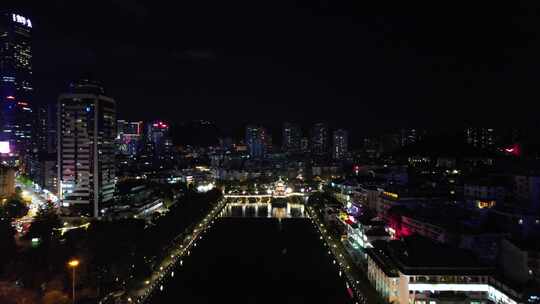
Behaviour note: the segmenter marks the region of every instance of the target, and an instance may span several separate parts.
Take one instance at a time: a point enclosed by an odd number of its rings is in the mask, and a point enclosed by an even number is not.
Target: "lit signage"
[[[10,148],[9,141],[0,141],[0,154],[7,154],[11,152]]]
[[[487,284],[424,284],[412,283],[408,285],[410,291],[419,291],[417,292],[426,291],[459,291],[480,292],[487,292],[489,287]]]
[[[478,209],[490,208],[494,207],[496,205],[496,201],[494,200],[478,200],[476,201]]]
[[[212,183],[208,183],[210,184],[202,185],[197,186],[197,191],[200,192],[204,193],[209,191],[213,189],[215,185]]]
[[[386,192],[386,191],[382,193],[386,196],[392,197],[390,198],[398,199],[399,197],[399,195],[395,193],[390,192]]]
[[[434,292],[435,291],[444,291],[479,292],[487,292],[490,299],[495,300],[495,302],[500,303],[516,304],[517,302],[509,298],[507,295],[490,285],[484,284],[422,284],[412,283],[408,286],[410,291],[415,291],[419,292],[428,291]]]
[[[165,123],[161,121],[158,122],[153,124],[153,128],[154,127],[162,129],[168,128],[168,125]]]
[[[30,19],[16,14],[12,14],[12,18],[13,22],[15,22],[26,26],[30,28],[32,28],[32,23]]]
[[[519,144],[515,144],[509,147],[504,148],[504,152],[506,152],[508,154],[515,156],[520,156],[521,154],[521,148]]]

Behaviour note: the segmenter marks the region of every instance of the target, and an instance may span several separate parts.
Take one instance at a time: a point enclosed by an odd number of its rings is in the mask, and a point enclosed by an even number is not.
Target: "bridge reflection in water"
[[[303,204],[288,203],[284,204],[260,203],[249,203],[229,202],[221,212],[220,217],[244,217],[255,218],[259,217],[264,218],[302,218],[306,217]]]

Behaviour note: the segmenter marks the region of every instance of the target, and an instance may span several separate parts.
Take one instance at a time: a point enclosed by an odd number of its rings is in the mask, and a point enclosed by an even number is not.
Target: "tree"
[[[64,293],[60,291],[56,290],[51,290],[53,291],[47,291],[44,295],[42,301],[42,303],[47,304],[68,304],[71,302],[68,296]]]
[[[29,209],[20,196],[15,195],[11,197],[3,204],[2,208],[3,210],[1,215],[9,219],[19,218],[25,216],[28,212]]]
[[[35,291],[27,288],[22,288],[15,285],[9,282],[0,282],[0,303],[5,304],[21,304],[38,303],[38,299],[37,295]]]
[[[43,206],[41,207],[33,221],[30,227],[29,231],[27,235],[28,238],[40,238],[42,242],[46,243],[50,241],[52,237],[55,228],[61,227],[61,222],[52,202],[48,202]]]

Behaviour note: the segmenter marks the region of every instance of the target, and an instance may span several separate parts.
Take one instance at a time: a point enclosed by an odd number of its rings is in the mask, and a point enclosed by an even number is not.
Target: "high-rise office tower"
[[[33,135],[32,148],[34,152],[46,152],[48,147],[49,125],[50,120],[49,119],[49,115],[47,107],[37,107],[34,113],[34,119],[32,135]]]
[[[404,147],[405,146],[416,143],[425,138],[426,132],[425,130],[413,128],[408,128],[410,129],[401,129],[400,132],[400,146]]]
[[[301,137],[300,142],[300,151],[303,153],[308,153],[309,151],[309,138],[307,137]]]
[[[494,150],[499,141],[498,135],[495,129],[491,128],[482,128],[470,127],[465,129],[465,139],[467,143],[475,147],[482,149],[490,150]]]
[[[155,121],[147,124],[147,133],[146,131],[147,140],[155,144],[160,144],[167,136],[168,138],[169,130],[169,125],[167,122],[161,121]]]
[[[63,207],[68,207],[71,212],[77,215],[85,215],[98,217],[102,204],[112,201],[115,187],[115,152],[116,122],[116,104],[115,100],[105,95],[103,88],[99,83],[87,79],[83,79],[72,84],[70,93],[60,95],[58,102],[58,120],[57,124],[58,144],[57,154],[58,160],[58,167],[59,193]]]
[[[31,153],[25,155],[24,161],[25,169],[25,173],[37,184],[43,188],[51,191],[56,192],[57,187],[51,188],[57,178],[56,161],[57,161],[56,146],[52,146],[56,141],[56,125],[52,125],[55,121],[52,116],[54,114],[52,106],[45,106],[43,107],[37,107],[33,114],[32,132]]]
[[[348,148],[348,132],[344,130],[340,129],[333,132],[333,137],[332,135],[333,140],[332,149],[332,157],[337,160],[341,160],[347,156]]]
[[[31,150],[32,113],[31,106],[33,89],[32,80],[32,60],[31,41],[32,23],[30,19],[15,13],[0,13],[0,84],[1,120],[0,140],[10,141],[11,150],[25,154]]]
[[[311,137],[311,152],[317,155],[326,155],[329,149],[328,138],[328,128],[327,124],[323,123],[316,123],[313,127]]]
[[[282,131],[282,136],[283,140],[282,145],[283,146],[282,151],[290,153],[296,153],[300,152],[301,148],[301,130],[299,125],[291,123],[284,123]]]
[[[265,128],[263,128],[263,139],[265,147],[265,156],[268,154],[273,152],[273,138],[269,130]]]
[[[245,142],[248,147],[248,150],[250,157],[260,159],[265,157],[268,150],[269,135],[265,128],[260,126],[249,125],[246,128]]]
[[[170,127],[169,123],[161,120],[155,120],[157,121],[150,122],[146,124],[145,135],[146,148],[146,152],[152,154],[155,159],[159,159],[170,158],[170,154],[172,151],[172,141],[170,135]]]
[[[137,154],[142,133],[143,125],[142,121],[131,122],[123,120],[118,120],[117,125],[118,130],[117,133],[117,142],[120,153],[124,155],[134,156]]]

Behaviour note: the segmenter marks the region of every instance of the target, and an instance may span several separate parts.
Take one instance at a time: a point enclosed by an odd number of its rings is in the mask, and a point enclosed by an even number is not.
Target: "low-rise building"
[[[442,303],[519,303],[519,299],[515,299],[512,295],[501,290],[496,286],[489,283],[494,269],[479,264],[472,253],[437,243],[422,237],[410,237],[400,241],[392,241],[388,242],[380,241],[374,242],[373,248],[367,250],[367,274],[368,278],[379,294],[388,302],[404,304],[415,303],[431,304]]]
[[[464,198],[467,204],[472,207],[481,209],[494,207],[496,204],[500,204],[504,202],[507,192],[507,186],[504,180],[500,178],[476,178],[474,179],[469,179],[464,182]]]

